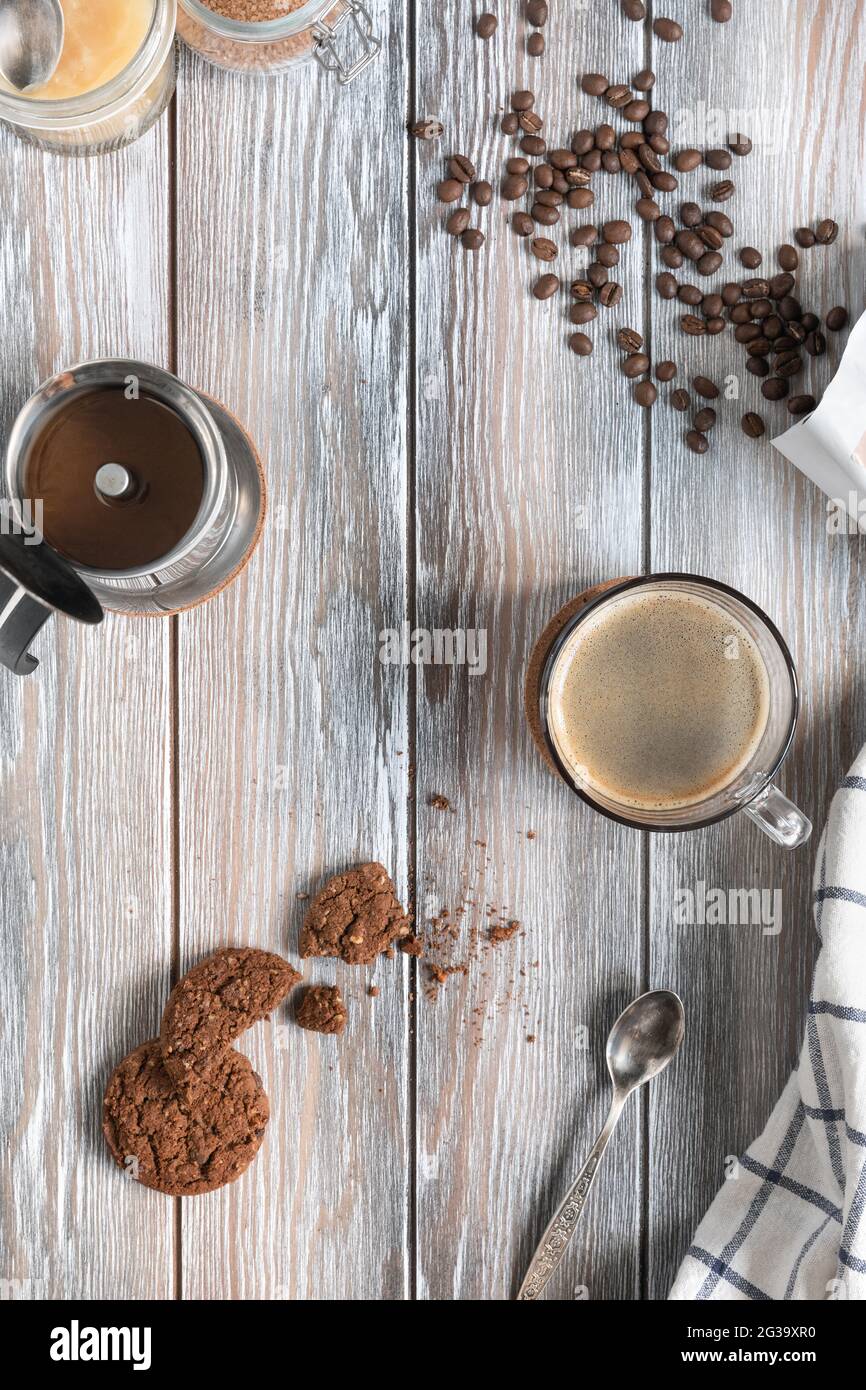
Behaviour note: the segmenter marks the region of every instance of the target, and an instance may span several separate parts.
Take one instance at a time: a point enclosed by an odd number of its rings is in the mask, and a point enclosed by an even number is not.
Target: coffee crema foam
[[[755,643],[742,624],[711,599],[676,590],[632,592],[611,600],[577,626],[557,659],[548,691],[548,723],[558,754],[582,787],[628,809],[662,811],[694,806],[727,789],[748,766],[760,744],[769,718],[770,683],[766,665]]]

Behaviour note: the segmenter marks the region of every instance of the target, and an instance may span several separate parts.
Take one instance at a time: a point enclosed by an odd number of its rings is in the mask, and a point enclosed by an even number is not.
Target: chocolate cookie
[[[351,964],[369,964],[395,941],[411,935],[410,924],[396,896],[394,886],[384,867],[377,863],[368,863],[332,878],[312,902],[301,933],[300,956],[337,956]]]
[[[160,1044],[155,1040],[143,1044],[121,1061],[109,1080],[103,1104],[103,1132],[116,1163],[145,1186],[174,1197],[208,1193],[238,1178],[250,1164],[261,1145],[269,1116],[269,1103],[259,1078],[245,1057],[233,1050],[227,1051],[179,1095],[162,1063]]]
[[[166,1071],[178,1085],[192,1072],[208,1067],[248,1028],[269,1015],[301,977],[281,956],[252,948],[225,948],[199,963],[180,980],[171,993],[164,1012],[160,1032],[160,1042]]]
[[[346,1007],[338,987],[320,986],[311,986],[305,992],[296,1016],[298,1024],[305,1029],[325,1034],[339,1035],[343,1033],[348,1019]]]

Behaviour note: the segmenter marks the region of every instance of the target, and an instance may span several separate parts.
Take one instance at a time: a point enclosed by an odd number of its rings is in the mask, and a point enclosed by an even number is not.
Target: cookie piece
[[[164,1012],[160,1032],[160,1041],[165,1068],[177,1085],[193,1072],[208,1067],[246,1030],[269,1015],[301,977],[282,957],[253,948],[225,948],[199,963],[181,979],[172,991]]]
[[[163,1064],[160,1045],[155,1039],[135,1049],[117,1066],[107,1085],[103,1106],[103,1133],[116,1163],[143,1185],[170,1196],[190,1196],[214,1191],[238,1178],[252,1162],[262,1142],[269,1117],[269,1103],[259,1078],[246,1058],[232,1049],[226,1052],[179,1094]]]
[[[367,863],[332,878],[311,903],[301,934],[300,956],[340,957],[349,964],[370,964],[393,943],[412,934],[410,924],[396,896],[394,886],[386,870],[379,863]]]
[[[343,1033],[348,1019],[346,1007],[338,987],[320,986],[311,986],[305,992],[296,1016],[298,1024],[305,1029],[325,1034],[339,1035]]]

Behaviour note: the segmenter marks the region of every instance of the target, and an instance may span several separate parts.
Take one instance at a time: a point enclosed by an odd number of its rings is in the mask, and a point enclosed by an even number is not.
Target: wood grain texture
[[[107,1161],[100,1130],[102,1093],[109,1071],[129,1049],[155,1032],[171,964],[170,728],[168,627],[109,619],[101,630],[79,630],[65,620],[53,622],[38,639],[39,670],[28,680],[0,679],[1,794],[0,799],[0,878],[3,1153],[0,1270],[7,1296],[35,1298],[156,1298],[171,1292],[173,1279],[172,1206],[128,1180]],[[0,228],[0,371],[3,444],[16,412],[44,377],[83,358],[127,353],[165,362],[168,348],[168,258],[167,131],[164,123],[134,148],[98,161],[78,163],[36,153],[4,131],[0,140],[5,209]]]
[[[387,51],[347,93],[312,68],[270,82],[219,73],[184,54],[179,112],[178,345],[180,374],[228,401],[253,431],[267,470],[271,512],[262,548],[238,586],[180,624],[181,941],[184,964],[229,940],[295,954],[305,901],[329,875],[361,860],[381,859],[407,896],[409,745],[406,670],[379,662],[379,632],[400,625],[406,612],[407,458],[407,283],[404,100],[406,57],[403,15],[391,6]],[[245,1182],[183,1209],[184,1295],[191,1298],[400,1299],[409,1290],[409,1118],[408,961],[402,956],[369,969],[313,960],[304,968],[307,982],[339,982],[351,1015],[342,1041],[304,1033],[292,1022],[291,1005],[243,1043],[262,1072],[273,1110],[266,1150]],[[374,978],[380,997],[366,996]]]

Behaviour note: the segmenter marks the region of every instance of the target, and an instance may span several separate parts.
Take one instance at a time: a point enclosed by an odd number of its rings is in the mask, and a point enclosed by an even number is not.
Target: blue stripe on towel
[[[830,885],[817,890],[815,897],[815,902],[834,901],[839,901],[860,907],[866,907],[866,895],[855,890],[837,885]]]
[[[740,1160],[743,1167],[761,1177],[766,1181],[800,1197],[840,1223],[842,1219],[842,1210],[818,1192],[786,1176],[782,1173],[768,1168],[750,1155],[746,1153]],[[842,1118],[842,1111],[838,1118]]]
[[[770,1296],[732,1269],[728,1264],[697,1246],[691,1246],[688,1251],[688,1255],[708,1266],[714,1275],[726,1281],[741,1292],[747,1294],[749,1298],[755,1301],[774,1301]],[[698,1297],[704,1296],[700,1293]]]
[[[856,1008],[852,1006],[835,1004],[829,1001],[821,1000],[809,1000],[809,1012],[813,1014],[826,1014],[844,1021],[862,1023],[866,1022],[866,1010]]]

